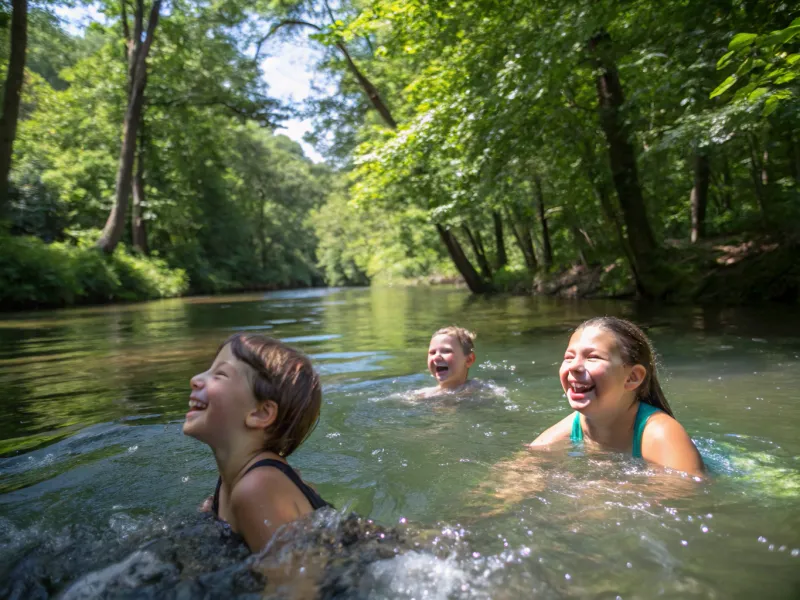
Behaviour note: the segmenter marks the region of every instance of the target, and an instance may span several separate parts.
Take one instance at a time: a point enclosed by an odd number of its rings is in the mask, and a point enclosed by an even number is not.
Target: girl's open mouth
[[[189,406],[190,412],[195,411],[201,411],[207,408],[208,404],[195,399],[190,398],[189,402]]]

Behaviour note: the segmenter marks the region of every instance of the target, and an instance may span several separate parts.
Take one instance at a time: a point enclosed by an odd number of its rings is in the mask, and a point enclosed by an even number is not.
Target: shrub
[[[87,244],[52,243],[48,244],[35,237],[2,235],[0,237],[0,307],[16,309],[48,306],[52,307],[101,302],[141,300],[178,296],[188,290],[188,279],[183,269],[171,269],[161,259],[131,255],[122,245],[110,256]]]

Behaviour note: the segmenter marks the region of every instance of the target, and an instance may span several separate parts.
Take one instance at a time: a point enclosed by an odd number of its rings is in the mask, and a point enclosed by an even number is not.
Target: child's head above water
[[[191,383],[190,409],[183,427],[184,433],[208,444],[215,450],[224,450],[235,444],[250,443],[258,449],[285,457],[290,455],[311,433],[318,419],[321,405],[321,387],[319,379],[306,356],[274,339],[261,335],[238,333],[228,338],[220,347],[214,362],[208,370],[193,377]]]
[[[672,416],[672,412],[659,383],[654,350],[649,340],[642,330],[631,322],[614,317],[603,316],[591,319],[581,324],[571,336],[560,371],[561,383],[572,408],[586,414],[622,408],[621,404],[638,400],[657,407]]]
[[[455,326],[448,326],[435,332],[430,341],[428,353],[428,366],[429,370],[436,380],[440,389],[453,390],[464,384],[467,380],[469,369],[475,361],[474,344],[475,334],[463,328]]]

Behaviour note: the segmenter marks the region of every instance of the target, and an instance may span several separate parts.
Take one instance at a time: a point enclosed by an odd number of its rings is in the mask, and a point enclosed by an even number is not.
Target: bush
[[[179,296],[188,290],[188,279],[183,269],[170,269],[164,261],[156,258],[131,255],[122,245],[109,257],[93,246],[62,243],[47,244],[36,237],[4,235],[0,236],[0,308],[11,309],[64,306],[91,303],[142,300]]]

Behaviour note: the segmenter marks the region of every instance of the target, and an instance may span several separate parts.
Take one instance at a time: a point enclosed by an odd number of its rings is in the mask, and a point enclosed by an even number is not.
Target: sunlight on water
[[[740,597],[795,598],[800,591],[800,411],[795,392],[800,383],[800,326],[786,311],[644,307],[612,302],[570,302],[528,298],[473,298],[456,289],[379,289],[304,290],[4,316],[0,324],[0,527],[0,597],[170,597],[209,594],[223,597],[255,594],[361,598],[719,598]],[[249,558],[238,537],[196,509],[213,488],[217,472],[208,448],[180,434],[191,375],[208,367],[218,344],[236,330],[260,331],[298,346],[310,355],[324,380],[322,420],[311,438],[292,458],[292,462],[338,510],[322,512],[283,531],[263,553]],[[646,326],[659,352],[666,394],[708,464],[710,477],[700,482],[612,453],[591,453],[569,446],[535,454],[522,446],[569,412],[556,375],[570,329],[586,317],[614,313]],[[420,391],[432,385],[424,356],[432,331],[454,322],[477,331],[477,361],[470,374],[482,382],[468,393],[426,396]]]

